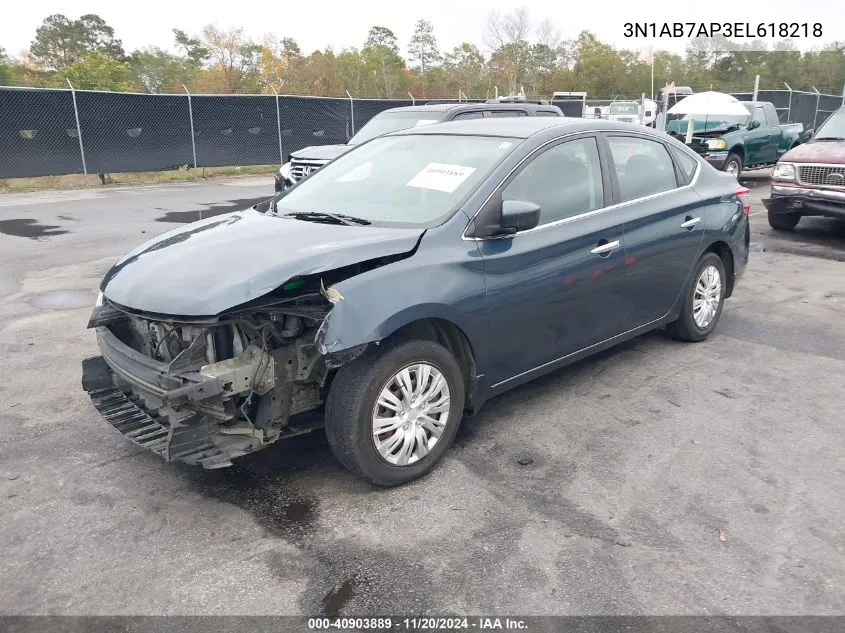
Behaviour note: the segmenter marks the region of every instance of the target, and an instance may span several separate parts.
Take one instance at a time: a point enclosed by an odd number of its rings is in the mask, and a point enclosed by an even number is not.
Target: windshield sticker
[[[433,124],[438,122],[438,120],[421,119],[416,122],[415,127],[419,127],[420,126]]]
[[[368,161],[356,167],[337,178],[334,182],[351,182],[363,180],[370,176],[372,172],[372,163]]]
[[[474,167],[463,166],[451,164],[430,163],[408,182],[406,186],[420,188],[437,190],[449,193],[453,192],[475,171]]]

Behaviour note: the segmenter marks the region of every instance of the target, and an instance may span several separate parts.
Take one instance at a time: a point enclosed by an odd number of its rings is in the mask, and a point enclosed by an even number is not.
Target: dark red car
[[[828,117],[811,140],[786,152],[777,163],[773,171],[770,198],[762,200],[767,209],[769,222],[772,227],[779,230],[793,230],[803,216],[825,216],[845,219],[845,105]]]

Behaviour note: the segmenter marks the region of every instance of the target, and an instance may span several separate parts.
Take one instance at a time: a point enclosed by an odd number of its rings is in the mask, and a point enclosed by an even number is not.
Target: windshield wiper
[[[831,136],[825,136],[823,137],[817,137],[813,140],[820,141],[828,140],[833,141],[845,141],[845,137]]]
[[[365,225],[372,224],[369,220],[348,215],[324,212],[294,212],[285,214],[281,217],[292,217],[296,219],[323,221],[327,219],[345,225],[350,226],[354,224]]]

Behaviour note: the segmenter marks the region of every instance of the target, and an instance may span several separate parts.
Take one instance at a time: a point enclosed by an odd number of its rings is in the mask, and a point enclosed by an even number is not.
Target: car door
[[[536,152],[506,180],[482,212],[481,223],[490,222],[482,215],[500,213],[501,200],[525,200],[541,206],[540,224],[535,228],[502,238],[480,239],[478,243],[483,262],[488,301],[489,336],[496,344],[497,354],[488,375],[493,386],[605,339],[617,329],[617,302],[622,290],[622,225],[612,213],[604,213],[610,189],[595,135],[580,135],[558,141]]]
[[[764,163],[776,163],[779,157],[782,133],[780,128],[780,124],[777,112],[772,104],[767,103],[762,106],[764,115],[766,119],[766,126],[769,132],[768,141],[765,147],[765,152]]]
[[[746,154],[745,159],[745,164],[748,165],[758,164],[767,162],[767,151],[770,141],[771,132],[767,125],[765,113],[762,107],[758,106],[754,106],[750,125],[759,125],[755,128],[746,130],[743,136]]]
[[[691,185],[701,165],[687,151],[654,138],[627,133],[607,133],[605,138],[608,145],[617,214],[624,219],[624,240],[625,274],[622,289],[626,300],[620,305],[621,317],[629,330],[654,321],[668,313],[677,300],[694,264],[704,233],[704,222],[701,214],[704,204]]]

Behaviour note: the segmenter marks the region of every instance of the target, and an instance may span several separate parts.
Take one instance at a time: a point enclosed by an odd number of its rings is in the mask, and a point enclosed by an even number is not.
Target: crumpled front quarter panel
[[[482,258],[475,242],[461,240],[459,235],[442,230],[426,232],[414,256],[367,272],[332,286],[344,297],[330,311],[318,336],[323,354],[337,353],[362,344],[382,340],[403,326],[420,319],[435,318],[448,320],[460,328],[468,339],[478,365],[488,352],[485,347],[487,327],[485,318],[486,298]]]

